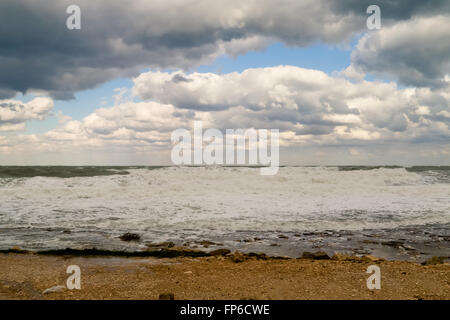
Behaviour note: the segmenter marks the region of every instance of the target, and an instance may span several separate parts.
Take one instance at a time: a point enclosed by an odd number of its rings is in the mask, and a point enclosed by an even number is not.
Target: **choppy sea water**
[[[236,167],[0,167],[0,250],[16,246],[32,250],[75,248],[98,248],[112,250],[145,250],[149,244],[170,241],[180,245],[202,248],[201,241],[215,242],[205,250],[221,247],[278,255],[300,256],[303,251],[325,251],[330,253],[372,254],[393,259],[420,260],[432,255],[450,256],[450,167],[282,167],[276,176],[260,176],[258,168]],[[141,242],[123,242],[117,237],[126,232],[138,233],[143,237]]]

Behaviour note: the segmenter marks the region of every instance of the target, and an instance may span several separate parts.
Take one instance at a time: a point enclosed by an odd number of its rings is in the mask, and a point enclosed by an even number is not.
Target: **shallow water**
[[[297,256],[304,251],[351,252],[357,254],[371,253],[391,258],[406,259],[419,259],[429,255],[450,255],[450,167],[282,167],[276,176],[261,176],[258,169],[242,167],[167,167],[163,168],[127,167],[0,167],[0,249],[6,249],[15,246],[33,250],[92,247],[115,250],[141,250],[146,248],[146,244],[167,241],[203,248],[196,241],[209,240],[230,248],[237,248],[247,251],[263,251],[270,254]],[[140,243],[125,243],[117,238],[125,232],[134,232],[143,236]],[[390,241],[402,242],[393,245],[383,243]]]

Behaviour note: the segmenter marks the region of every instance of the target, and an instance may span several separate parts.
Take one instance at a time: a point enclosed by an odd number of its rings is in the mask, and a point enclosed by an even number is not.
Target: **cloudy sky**
[[[171,132],[178,128],[192,128],[194,120],[202,120],[204,127],[274,129],[280,129],[280,157],[283,164],[450,164],[450,0],[389,1],[343,0],[169,0],[69,0],[1,0],[0,8],[0,164],[122,165],[145,164],[170,164]],[[81,30],[68,30],[66,8],[74,3],[81,8]],[[381,30],[368,30],[366,8],[375,3],[381,8]]]

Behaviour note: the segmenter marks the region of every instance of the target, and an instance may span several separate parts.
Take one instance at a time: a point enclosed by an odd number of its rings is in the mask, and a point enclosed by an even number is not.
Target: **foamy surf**
[[[99,168],[101,174],[96,174],[95,167],[86,167],[90,174],[83,174],[83,167],[68,170],[75,173],[59,177],[65,167],[48,167],[50,171],[40,170],[36,176],[28,173],[21,178],[16,169],[15,176],[0,173],[0,223],[2,230],[0,248],[6,249],[15,246],[33,250],[94,247],[108,249],[143,250],[149,242],[173,241],[179,244],[187,243],[192,245],[206,239],[230,247],[293,255],[305,248],[324,248],[340,250],[356,250],[367,237],[402,238],[419,254],[438,250],[449,251],[450,189],[445,168],[412,169],[398,168],[369,168],[307,167],[282,167],[276,176],[260,176],[256,168],[234,167]],[[124,243],[117,238],[122,234],[129,231],[140,234],[144,241],[137,243]],[[435,244],[429,250],[423,246],[428,240]]]

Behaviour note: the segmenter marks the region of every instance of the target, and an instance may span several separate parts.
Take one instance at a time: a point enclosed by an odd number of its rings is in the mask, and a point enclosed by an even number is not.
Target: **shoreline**
[[[164,250],[166,256],[121,256],[104,253],[84,252],[35,253],[13,249],[8,253],[0,252],[0,299],[158,299],[161,294],[173,294],[176,300],[192,299],[196,300],[215,299],[247,300],[276,299],[450,299],[450,264],[441,259],[430,260],[426,265],[405,261],[390,261],[370,256],[361,257],[337,255],[330,258],[317,253],[312,253],[302,258],[270,257],[263,254],[223,253],[212,256],[194,257],[195,253],[184,250],[184,255],[174,255],[178,248]],[[58,286],[65,286],[68,275],[65,271],[69,265],[78,265],[81,270],[81,290],[67,290],[45,294],[44,290]],[[366,268],[371,265],[378,265],[381,271],[381,290],[369,290],[365,284],[369,275]],[[172,251],[172,257],[168,257],[168,251]]]
[[[297,256],[277,255],[267,253],[263,251],[256,252],[248,250],[240,250],[231,248],[216,246],[217,244],[212,242],[204,241],[203,250],[196,247],[184,246],[178,246],[171,242],[164,242],[156,244],[149,244],[145,250],[117,250],[99,249],[94,247],[81,249],[68,248],[64,249],[33,250],[23,249],[17,246],[7,249],[0,249],[0,254],[31,254],[45,256],[84,257],[99,257],[150,258],[148,257],[157,258],[190,258],[213,257],[221,256],[231,258],[237,254],[243,257],[243,259],[255,258],[259,260],[286,260],[308,258],[319,260],[332,260],[336,257],[346,257],[354,260],[363,259],[366,257],[370,257],[385,261],[406,261],[416,263],[424,264],[434,259],[439,259],[444,262],[450,262],[450,256],[437,255],[433,256],[429,255],[421,260],[415,260],[388,258],[370,253],[366,254],[357,254],[353,253],[336,251],[332,254],[320,249],[308,251],[303,251],[301,255]],[[212,243],[213,248],[208,249]]]

